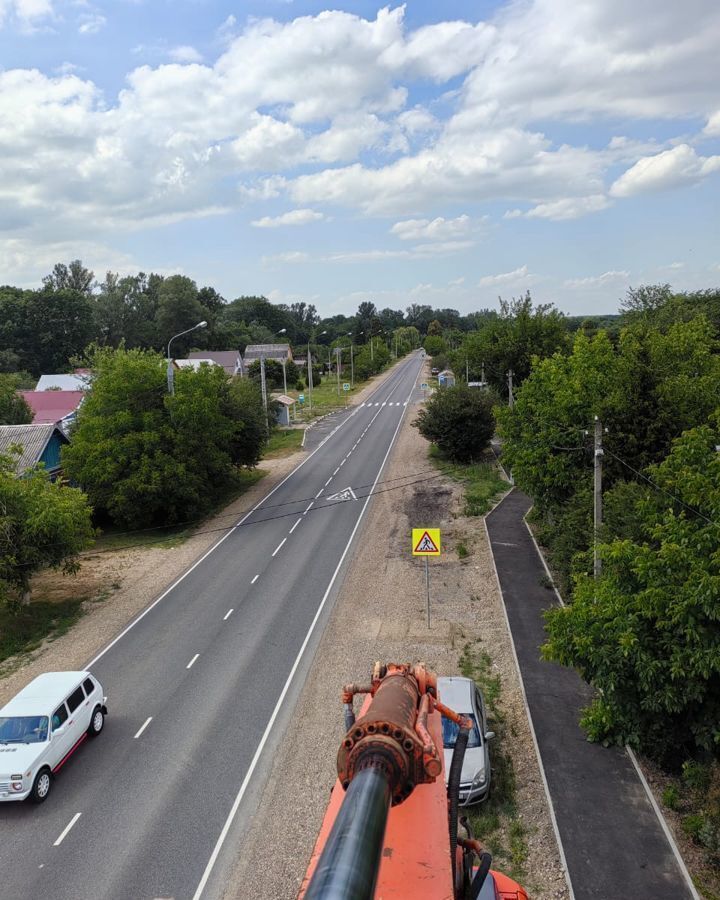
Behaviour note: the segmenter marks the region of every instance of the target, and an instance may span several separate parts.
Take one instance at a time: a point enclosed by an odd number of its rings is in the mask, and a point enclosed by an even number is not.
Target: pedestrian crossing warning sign
[[[414,556],[441,556],[441,549],[440,528],[414,528],[412,531],[412,552]]]

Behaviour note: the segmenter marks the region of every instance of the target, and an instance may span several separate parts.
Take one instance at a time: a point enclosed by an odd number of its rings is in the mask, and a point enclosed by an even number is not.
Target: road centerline
[[[146,720],[134,736],[135,741],[140,737],[151,722],[154,717],[150,716]]]
[[[59,846],[76,823],[82,814],[78,811],[73,817],[65,828],[61,833],[52,846]]]
[[[190,661],[185,668],[189,670],[194,664],[199,657],[200,653],[196,653],[195,655]]]
[[[287,538],[283,538],[283,539],[273,552],[271,557],[275,557],[282,547],[286,542]]]
[[[223,618],[223,621],[225,621],[231,616],[234,611],[234,608],[230,608]]]
[[[289,532],[289,534],[292,534],[302,520],[302,517],[299,517],[292,527]]]

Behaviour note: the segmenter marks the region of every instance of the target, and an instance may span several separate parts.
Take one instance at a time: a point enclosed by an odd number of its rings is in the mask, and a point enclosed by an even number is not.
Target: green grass
[[[436,446],[432,445],[429,451],[430,458],[434,465],[447,476],[465,486],[464,495],[465,506],[464,514],[468,516],[480,516],[486,513],[500,494],[509,488],[507,484],[499,475],[496,464],[492,462],[479,462],[467,464],[455,463],[444,459]]]
[[[459,559],[465,559],[469,554],[469,550],[464,542],[458,542],[456,546],[456,551]]]
[[[485,699],[489,728],[496,733],[490,747],[492,776],[490,795],[485,802],[462,811],[467,816],[475,837],[481,841],[493,855],[495,867],[522,883],[527,874],[525,868],[528,856],[527,829],[520,818],[516,800],[516,781],[512,760],[506,750],[507,742],[512,739],[499,707],[502,688],[500,677],[493,672],[491,657],[477,644],[468,643],[464,648],[459,661],[460,672],[477,683]]]
[[[270,439],[263,454],[263,458],[268,459],[284,457],[293,453],[300,449],[302,442],[304,433],[304,429],[300,428],[277,428],[272,431]]]
[[[373,378],[363,381],[356,379],[354,384],[348,392],[343,392],[343,383],[351,383],[350,373],[349,369],[341,374],[339,396],[336,375],[323,375],[321,385],[313,387],[313,413],[311,418],[309,410],[309,391],[307,387],[302,391],[288,389],[288,395],[297,400],[300,393],[304,393],[305,401],[302,407],[298,403],[295,408],[298,421],[308,421],[312,418],[324,415],[334,410],[345,408],[350,397],[366,386]],[[392,360],[390,366],[396,361]]]
[[[18,653],[31,651],[39,646],[45,638],[53,639],[65,633],[82,615],[81,606],[85,598],[77,598],[58,602],[51,602],[40,600],[35,600],[15,614],[4,605],[0,603],[0,662]]]

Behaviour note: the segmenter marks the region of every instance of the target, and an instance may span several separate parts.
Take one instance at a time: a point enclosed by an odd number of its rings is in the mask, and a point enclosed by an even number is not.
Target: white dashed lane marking
[[[273,550],[272,557],[274,557],[278,553],[286,541],[288,539],[284,538],[283,539],[274,551]]]
[[[292,534],[302,520],[302,518],[298,518],[297,520],[292,527],[289,532],[289,534]]]
[[[223,621],[226,621],[232,614],[234,610],[232,607],[225,615],[223,619]]]
[[[190,661],[185,668],[189,669],[191,668],[199,657],[199,653],[197,653]]]
[[[73,817],[54,843],[53,846],[59,846],[80,817],[82,813],[78,812]]]
[[[255,582],[259,579],[259,574],[256,574],[251,581],[251,585],[256,583]]]
[[[314,504],[314,501],[311,501],[304,512],[303,515],[306,515],[310,510]]]
[[[142,734],[151,722],[153,717],[148,717],[146,720],[134,736],[134,739],[138,739]]]

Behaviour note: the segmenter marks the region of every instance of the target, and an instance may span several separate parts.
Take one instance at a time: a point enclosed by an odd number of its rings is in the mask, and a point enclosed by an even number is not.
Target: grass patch
[[[303,428],[277,428],[272,431],[270,439],[263,454],[263,458],[270,459],[284,457],[292,454],[301,448],[304,432]]]
[[[81,605],[86,598],[76,598],[57,602],[50,602],[46,600],[36,600],[21,608],[19,612],[13,613],[5,605],[0,605],[0,662],[19,653],[34,650],[47,638],[54,639],[65,633],[82,615]]]
[[[516,800],[516,781],[512,760],[505,747],[510,739],[499,705],[502,688],[500,677],[493,672],[491,657],[476,644],[467,643],[464,648],[459,661],[460,672],[475,681],[484,696],[489,727],[496,733],[490,748],[492,775],[490,795],[485,802],[462,811],[467,817],[474,835],[488,848],[495,860],[494,866],[521,883],[527,874],[525,868],[528,855],[527,837],[528,831],[519,815]]]
[[[456,463],[446,460],[435,445],[431,445],[429,452],[430,459],[441,472],[455,481],[464,484],[464,514],[468,516],[480,516],[488,512],[496,498],[508,488],[507,483],[499,476],[496,463],[483,461],[467,464]]]
[[[456,551],[459,559],[463,559],[469,556],[469,551],[467,547],[464,542],[459,542],[456,546]]]

